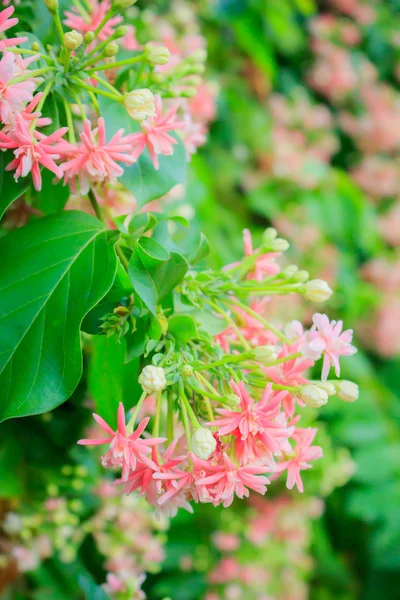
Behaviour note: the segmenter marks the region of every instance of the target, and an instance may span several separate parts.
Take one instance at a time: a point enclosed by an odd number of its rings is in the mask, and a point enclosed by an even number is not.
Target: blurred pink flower
[[[300,474],[301,470],[305,470],[311,468],[309,461],[319,459],[324,455],[321,447],[311,445],[317,432],[317,428],[308,428],[306,429],[296,429],[293,437],[297,442],[295,449],[293,451],[294,456],[277,465],[276,470],[279,472],[287,470],[287,488],[292,489],[295,484],[300,492],[304,491],[302,479]]]

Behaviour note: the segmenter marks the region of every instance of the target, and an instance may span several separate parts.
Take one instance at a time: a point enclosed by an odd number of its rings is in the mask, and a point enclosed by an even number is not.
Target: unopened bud
[[[203,460],[207,460],[210,456],[215,450],[216,446],[216,441],[212,433],[209,429],[205,428],[198,428],[194,433],[192,437],[192,450],[194,454]]]
[[[49,12],[53,14],[57,12],[58,8],[58,0],[44,0],[45,5]]]
[[[191,61],[198,63],[203,63],[206,61],[207,57],[207,51],[204,49],[200,48],[190,54],[188,58]]]
[[[124,105],[130,117],[140,123],[150,116],[154,117],[156,116],[155,107],[155,102],[154,97],[151,91],[147,89],[138,89],[124,95]]]
[[[129,28],[125,25],[120,25],[115,31],[114,36],[119,37],[117,38],[123,37],[128,34],[129,30]]]
[[[85,45],[88,45],[94,40],[95,36],[94,32],[93,31],[89,31],[85,33],[84,37],[84,41]]]
[[[336,388],[337,397],[346,402],[353,402],[357,400],[359,396],[359,388],[357,384],[351,381],[345,380],[342,380],[335,382]]]
[[[104,53],[106,57],[111,57],[115,56],[118,52],[119,48],[117,44],[114,42],[110,42],[105,48]]]
[[[267,366],[274,362],[277,358],[278,354],[276,347],[272,345],[266,345],[258,347],[254,350],[255,360],[258,362]]]
[[[181,369],[181,374],[184,379],[191,377],[193,374],[193,368],[192,366],[188,364],[184,364]]]
[[[309,278],[309,274],[308,271],[304,270],[299,270],[298,272],[294,274],[293,279],[294,281],[298,283],[302,283],[306,282]]]
[[[137,0],[114,0],[113,3],[113,7],[118,10],[124,10],[135,4]]]
[[[324,381],[319,381],[316,385],[321,388],[327,392],[328,396],[332,396],[336,394],[336,388],[334,384],[332,382],[328,381],[322,382]]]
[[[142,388],[145,393],[150,394],[154,392],[158,392],[164,390],[167,384],[163,368],[151,365],[147,365],[142,371],[139,377],[138,381]]]
[[[145,52],[146,60],[153,65],[164,65],[168,63],[170,59],[170,52],[166,47],[162,46],[158,46],[151,43],[147,43],[145,47]]]
[[[39,52],[40,50],[40,46],[38,42],[33,42],[31,46],[31,49],[36,52]]]
[[[309,280],[305,285],[305,292],[304,294],[306,298],[314,302],[323,302],[327,300],[333,293],[326,281],[319,279]]]
[[[308,406],[314,408],[318,408],[327,403],[328,399],[328,393],[318,385],[312,384],[302,386],[300,396],[302,401]]]
[[[291,278],[298,272],[298,268],[297,265],[291,264],[284,268],[282,272],[282,275],[287,278]]]
[[[278,252],[284,252],[288,250],[290,246],[289,242],[286,240],[282,238],[276,238],[272,243],[272,250]]]
[[[71,50],[75,50],[81,45],[83,41],[83,37],[80,33],[75,30],[70,31],[66,33],[65,32],[63,40],[64,44],[67,48]]]
[[[230,394],[228,394],[225,398],[225,403],[229,405],[230,406],[237,407],[240,403],[240,397],[233,393]]]
[[[272,227],[269,227],[264,231],[263,236],[263,241],[265,244],[269,244],[276,239],[278,234],[276,229]]]

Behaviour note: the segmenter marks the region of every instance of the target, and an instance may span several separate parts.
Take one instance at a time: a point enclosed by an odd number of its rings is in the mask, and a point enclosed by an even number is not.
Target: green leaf
[[[209,254],[209,245],[208,241],[206,237],[203,233],[200,233],[200,237],[198,245],[194,253],[189,259],[190,264],[195,265],[198,263]]]
[[[159,266],[154,275],[154,281],[158,294],[159,302],[180,283],[188,270],[189,266],[187,260],[181,255],[175,252],[170,252],[170,258]]]
[[[26,191],[31,183],[30,177],[24,178],[20,178],[18,182],[14,181],[13,173],[5,170],[6,166],[12,161],[14,157],[12,153],[10,151],[6,152],[0,152],[0,219],[1,219],[6,209]]]
[[[83,318],[107,293],[114,280],[117,263],[114,249],[115,233],[105,230],[103,224],[92,216],[82,212],[68,211],[58,215],[40,219],[20,229],[14,230],[0,240],[0,255],[3,261],[0,272],[0,325],[2,333],[0,340],[0,421],[12,417],[43,413],[59,405],[71,395],[79,381],[82,371],[82,360],[80,344],[80,326]]]
[[[146,268],[150,268],[154,266],[158,266],[160,262],[163,262],[169,259],[170,255],[164,248],[164,247],[155,240],[145,237],[141,237],[138,242],[137,246],[137,250]]]
[[[156,316],[157,312],[156,306],[157,304],[157,291],[153,280],[141,259],[138,252],[134,252],[131,257],[129,264],[128,271],[134,291],[146,307]]]
[[[101,416],[114,428],[117,423],[117,408],[121,401],[127,410],[132,406],[135,395],[140,396],[140,387],[138,383],[138,361],[125,364],[126,343],[124,339],[119,343],[116,335],[108,338],[104,336],[94,336],[92,342],[92,353],[88,377],[88,389],[95,402],[96,412]]]
[[[192,316],[188,315],[175,315],[168,320],[168,332],[172,334],[180,343],[186,344],[189,340],[194,339],[198,339],[199,335],[196,322]]]
[[[63,185],[62,181],[58,181],[54,174],[47,169],[43,169],[41,173],[42,177],[42,190],[34,195],[34,206],[40,210],[46,215],[54,214],[62,211],[70,195],[69,187]]]
[[[159,155],[159,170],[155,169],[147,149],[143,152],[135,164],[124,167],[124,174],[119,180],[134,195],[140,208],[147,203],[164,195],[176,185],[184,182],[186,174],[186,153],[183,143],[174,133],[170,134],[178,141],[174,146],[174,150],[171,156]],[[116,103],[102,96],[99,100],[102,115],[105,119],[108,139],[123,127],[126,134],[138,131],[138,124],[130,118],[123,106]]]
[[[128,363],[135,359],[139,358],[144,353],[148,339],[147,333],[148,323],[148,315],[138,318],[136,324],[136,331],[128,333],[125,337],[126,343],[126,348],[125,363]]]

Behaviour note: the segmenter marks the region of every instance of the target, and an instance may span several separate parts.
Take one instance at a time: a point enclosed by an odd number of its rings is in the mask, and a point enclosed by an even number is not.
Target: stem
[[[112,92],[114,92],[117,90],[113,86],[103,79],[93,74],[92,76],[91,74],[91,78],[95,80],[102,85],[108,89]]]
[[[153,437],[158,437],[159,435],[160,424],[161,412],[161,407],[162,391],[161,391],[157,393],[156,406],[156,412],[155,417],[152,434]]]
[[[238,300],[235,299],[235,301],[227,300],[225,301],[234,309],[235,305],[240,308],[258,320],[262,324],[279,338],[282,342],[287,343],[289,341],[284,334],[283,334],[275,327],[265,319],[262,317],[252,309]]]
[[[33,77],[36,77],[48,72],[57,70],[54,68],[56,67],[45,67],[38,69],[30,71],[29,71],[25,74],[19,77],[17,77],[8,81],[8,85],[11,85],[22,82]]]
[[[143,392],[138,402],[135,407],[133,412],[126,427],[127,431],[127,435],[128,435],[133,432],[134,426],[137,416],[144,401],[147,397],[148,394],[145,392]]]
[[[63,42],[64,36],[64,32],[60,18],[58,8],[57,6],[56,11],[52,13],[56,27],[58,33],[61,41],[62,44]]]
[[[114,63],[109,63],[101,65],[99,65],[96,67],[91,68],[86,71],[90,73],[95,72],[99,70],[106,70],[112,68],[117,68],[121,66],[130,65],[134,64],[143,60],[144,58],[144,54],[141,54],[141,55],[127,59],[122,60],[113,62]]]
[[[253,357],[253,352],[249,351],[245,352],[235,355],[227,355],[221,359],[217,361],[210,363],[200,367],[195,367],[194,370],[207,370],[216,367],[224,365],[227,363],[235,363],[243,361]]]
[[[184,389],[183,381],[181,379],[179,384],[180,392],[180,398],[183,402],[185,406],[190,419],[195,430],[201,427],[199,422],[186,396]]]
[[[190,451],[191,447],[191,436],[186,407],[184,401],[180,397],[180,401],[182,416],[183,425],[184,425],[185,434],[187,441],[188,448]]]
[[[53,80],[50,80],[47,84],[43,92],[43,94],[36,108],[36,111],[40,113],[46,99],[48,95],[53,84]],[[34,131],[36,125],[37,119],[34,119],[31,123],[30,127],[30,131]]]
[[[286,356],[282,358],[272,362],[270,364],[266,365],[268,367],[278,365],[285,362],[289,361],[294,360],[302,356],[302,354],[301,352],[297,352]]]
[[[39,58],[44,60],[49,63],[53,64],[53,60],[48,56],[42,53],[31,50],[19,48],[9,48],[8,46],[7,51],[16,54],[25,54],[31,56],[38,56]]]
[[[299,393],[300,389],[300,387],[288,386],[286,386],[279,384],[272,383],[272,389],[277,390],[282,390],[291,392],[296,394]]]
[[[68,48],[66,48],[65,58],[64,63],[64,75],[66,75],[68,71],[71,54],[72,50]]]
[[[71,89],[69,90],[74,98],[75,101],[79,108],[82,120],[84,121],[86,120],[86,116],[83,105],[78,96],[73,89]]]
[[[94,193],[92,189],[90,189],[88,193],[89,200],[97,218],[104,224],[106,224],[105,220],[100,207],[98,203]]]
[[[221,308],[214,302],[207,298],[205,300],[211,307],[216,312],[221,315],[224,319],[228,321],[235,331],[237,335],[244,347],[248,350],[252,349],[249,344],[241,332],[240,329],[231,317]]]
[[[96,37],[103,28],[107,22],[115,13],[115,9],[114,9],[111,7],[107,12],[98,26],[94,32],[94,34]]]
[[[114,94],[99,89],[93,86],[89,85],[85,83],[77,77],[70,78],[80,87],[85,90],[93,93],[94,94],[99,94],[121,103],[122,96],[116,89]]]
[[[173,400],[171,394],[169,394],[167,399],[168,403],[167,422],[167,441],[169,445],[172,441],[174,437],[174,423],[173,404]]]
[[[90,14],[80,2],[79,0],[72,0],[73,4],[75,4],[75,5],[82,16],[87,23],[90,23],[91,19],[91,15]]]
[[[214,420],[214,416],[211,405],[206,393],[205,394],[203,390],[204,400],[208,415],[209,420],[212,421]],[[202,383],[207,380],[199,374],[196,374],[196,378],[198,379],[200,383]]]
[[[70,143],[75,144],[76,142],[72,116],[71,110],[69,105],[68,102],[64,96],[62,96],[62,99],[65,111],[68,128],[68,135]]]

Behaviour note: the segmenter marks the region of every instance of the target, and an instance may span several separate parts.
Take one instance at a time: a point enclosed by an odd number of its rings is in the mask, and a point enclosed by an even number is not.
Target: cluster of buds
[[[35,189],[40,192],[42,185],[42,170],[47,169],[69,186],[72,192],[87,195],[97,215],[95,190],[101,195],[123,175],[125,167],[137,162],[144,151],[148,151],[155,169],[159,168],[159,155],[173,156],[177,142],[176,133],[186,147],[188,158],[204,141],[208,123],[201,116],[197,117],[195,108],[187,99],[194,98],[201,89],[205,51],[201,62],[198,51],[174,58],[174,66],[166,72],[170,59],[170,51],[156,41],[148,41],[142,45],[136,40],[132,26],[124,24],[124,11],[135,2],[127,1],[94,0],[86,5],[78,3],[61,17],[57,0],[46,0],[46,5],[53,18],[58,38],[57,44],[43,48],[35,41],[30,48],[26,47],[27,37],[8,38],[1,41],[0,60],[1,102],[0,107],[0,149],[12,151],[6,169],[14,172],[15,181],[31,175]],[[128,126],[111,137],[102,113],[110,103],[126,108]],[[0,33],[8,30],[19,21],[10,17],[15,9],[10,6],[0,13]],[[47,103],[56,103],[62,126],[57,129],[48,116]],[[125,58],[118,60],[118,54],[122,48]],[[39,68],[31,68],[37,62]],[[46,125],[47,133],[42,130]]]
[[[158,511],[174,514],[180,506],[192,511],[191,501],[229,506],[235,497],[244,498],[252,490],[264,495],[271,480],[286,472],[287,487],[303,491],[302,471],[311,468],[311,462],[323,456],[322,447],[312,444],[318,429],[301,426],[297,407],[320,409],[334,396],[350,403],[358,398],[358,386],[349,380],[328,379],[332,367],[340,378],[340,359],[355,353],[351,330],[342,331],[342,322],[330,321],[325,314],[315,313],[311,328],[305,329],[299,321],[282,322],[274,309],[274,299],[296,293],[317,303],[328,299],[332,292],[325,281],[309,279],[309,274],[292,265],[282,269],[278,258],[288,247],[286,240],[277,237],[277,232],[270,228],[265,233],[260,248],[254,249],[249,231],[244,232],[244,259],[219,271],[190,271],[177,289],[183,304],[195,312],[208,313],[214,324],[211,332],[189,312],[183,316],[184,323],[191,319],[198,334],[184,341],[173,336],[179,314],[174,314],[170,330],[168,318],[161,339],[147,344],[146,364],[138,377],[143,392],[126,424],[124,406],[120,405],[118,413],[118,427],[115,431],[97,414],[95,420],[107,434],[106,438],[80,440],[85,445],[109,444],[109,449],[102,459],[103,467],[122,470],[122,477],[116,481],[129,493],[138,490]],[[146,409],[154,416],[151,436],[144,432],[150,420]],[[322,371],[316,378],[318,360],[322,360]],[[143,419],[135,425],[140,412]]]

